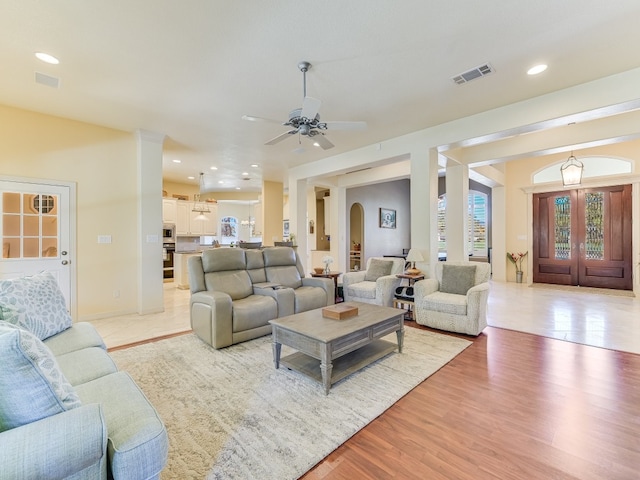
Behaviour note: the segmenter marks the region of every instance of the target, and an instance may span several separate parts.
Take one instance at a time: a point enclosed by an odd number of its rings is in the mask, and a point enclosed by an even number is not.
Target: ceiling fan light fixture
[[[562,176],[563,186],[571,186],[580,185],[584,168],[583,163],[577,160],[572,151],[570,156],[567,160],[560,168],[561,176]]]

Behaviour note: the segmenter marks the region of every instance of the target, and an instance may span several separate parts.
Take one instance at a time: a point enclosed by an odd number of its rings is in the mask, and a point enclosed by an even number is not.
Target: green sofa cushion
[[[53,354],[37,337],[28,331],[7,322],[0,321],[0,432],[33,422],[77,407],[81,405],[80,399],[74,389],[64,376]]]
[[[475,283],[476,265],[447,265],[443,265],[442,280],[441,285],[439,290],[444,293],[448,293],[462,295],[466,295],[469,289],[473,287]]]
[[[393,267],[393,263],[392,261],[376,259],[374,257],[371,261],[367,270],[365,274],[365,281],[370,281],[375,282],[379,277],[390,275]]]

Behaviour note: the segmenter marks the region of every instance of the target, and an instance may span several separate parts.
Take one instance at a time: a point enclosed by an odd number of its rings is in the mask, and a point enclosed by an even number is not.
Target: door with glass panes
[[[2,240],[3,254],[0,263],[0,278],[14,278],[37,273],[46,270],[52,273],[57,279],[69,309],[74,312],[74,299],[71,286],[71,276],[70,225],[70,188],[62,185],[52,185],[0,180],[0,211],[1,215],[0,236]]]
[[[533,282],[632,290],[632,236],[631,185],[604,187],[535,194],[533,200]]]

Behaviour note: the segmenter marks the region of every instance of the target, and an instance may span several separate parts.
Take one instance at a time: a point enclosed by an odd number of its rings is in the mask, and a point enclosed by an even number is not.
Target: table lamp
[[[424,261],[424,259],[419,250],[415,249],[410,249],[407,255],[406,260],[407,262],[411,262],[411,267],[405,271],[405,274],[413,275],[417,275],[421,274],[421,271],[415,267],[415,261],[419,262]]]

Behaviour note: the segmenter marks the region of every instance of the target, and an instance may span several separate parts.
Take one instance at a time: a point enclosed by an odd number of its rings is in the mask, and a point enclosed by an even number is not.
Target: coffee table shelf
[[[339,358],[333,360],[333,366],[330,383],[332,385],[349,375],[361,369],[375,361],[397,350],[397,344],[383,340],[376,340]],[[322,373],[320,367],[321,361],[299,351],[281,358],[280,364],[285,367],[289,368],[305,375],[322,384],[323,384]]]

